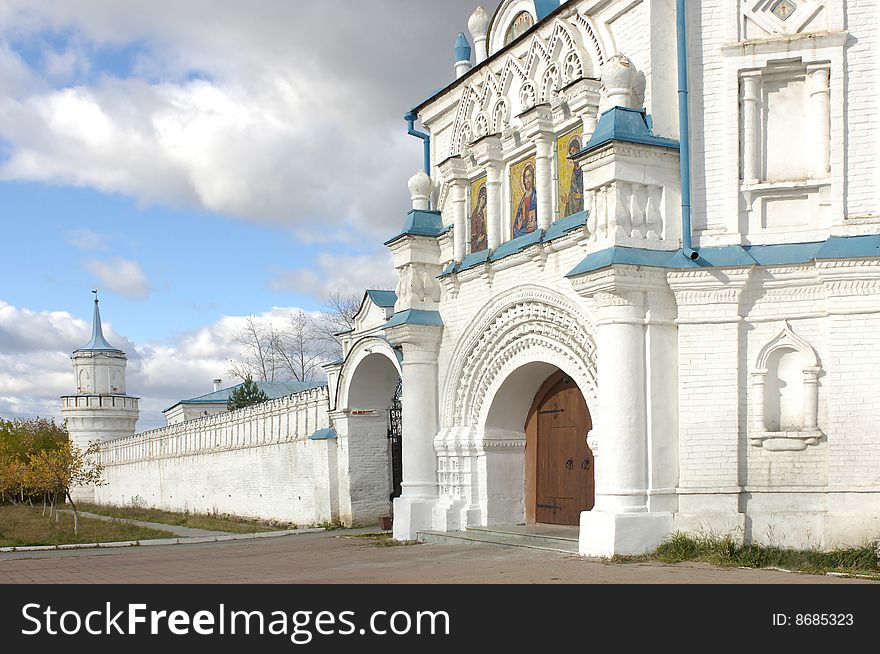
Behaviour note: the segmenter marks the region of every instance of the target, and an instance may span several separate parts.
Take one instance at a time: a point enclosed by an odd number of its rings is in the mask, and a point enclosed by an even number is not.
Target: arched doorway
[[[564,371],[558,371],[547,379],[536,394],[526,421],[526,468],[525,472],[526,494],[526,520],[528,524],[578,525],[581,512],[592,510],[595,499],[594,457],[586,440],[592,427],[592,419],[585,399],[577,384]]]
[[[340,474],[342,478],[340,495],[341,519],[346,524],[376,525],[379,519],[391,514],[391,505],[395,492],[395,464],[398,453],[395,449],[395,425],[399,418],[400,366],[396,353],[386,342],[370,337],[354,346],[346,360],[340,375],[337,409],[333,419],[340,439]]]

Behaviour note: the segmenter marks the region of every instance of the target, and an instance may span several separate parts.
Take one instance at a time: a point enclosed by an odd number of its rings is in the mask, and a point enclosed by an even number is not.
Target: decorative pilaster
[[[822,179],[828,176],[830,172],[830,147],[831,143],[830,130],[831,123],[830,112],[830,71],[826,66],[817,68],[808,69],[811,105],[810,110],[815,138],[815,153],[814,176],[818,179]]]
[[[757,165],[757,144],[758,112],[757,108],[760,77],[758,74],[747,74],[742,77],[742,132],[743,136],[742,151],[742,182],[749,184],[754,183],[758,180]]]
[[[475,157],[478,165],[486,170],[487,178],[487,232],[488,250],[496,250],[503,240],[502,212],[502,176],[504,167],[501,138],[497,135],[489,135],[477,141],[471,146],[471,150]]]
[[[460,263],[466,254],[469,229],[467,211],[467,201],[468,179],[466,165],[462,157],[452,157],[440,163],[438,167],[444,179],[450,186],[450,193],[453,212],[454,238],[454,261]]]
[[[553,201],[553,159],[555,140],[553,126],[552,107],[548,104],[541,104],[523,113],[520,117],[523,122],[523,134],[525,138],[534,142],[536,146],[536,178],[535,182],[538,202],[538,229],[547,229],[552,225],[554,212]]]

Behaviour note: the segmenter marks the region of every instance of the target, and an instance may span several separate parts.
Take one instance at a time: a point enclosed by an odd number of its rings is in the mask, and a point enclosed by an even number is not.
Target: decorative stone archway
[[[562,370],[577,383],[592,411],[597,405],[595,349],[590,321],[577,307],[561,294],[535,286],[524,286],[500,296],[488,304],[473,322],[470,338],[463,339],[453,356],[447,375],[443,401],[444,426],[435,441],[438,458],[440,497],[434,523],[435,529],[456,530],[467,526],[520,523],[525,519],[525,427],[527,415],[542,384],[554,373]]]
[[[389,412],[401,374],[401,365],[397,350],[380,337],[368,337],[358,342],[351,348],[341,369],[336,400],[336,410],[331,414],[338,438],[340,505],[341,520],[347,524],[377,524],[379,517],[391,514],[390,496],[392,491],[391,454],[388,436]]]

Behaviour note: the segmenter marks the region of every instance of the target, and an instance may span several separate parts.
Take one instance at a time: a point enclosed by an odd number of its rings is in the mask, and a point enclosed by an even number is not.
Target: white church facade
[[[163,507],[204,507],[282,519],[293,512],[351,523],[369,522],[392,509],[397,539],[497,525],[577,525],[582,555],[645,553],[675,531],[706,531],[785,546],[831,548],[880,538],[880,235],[879,8],[872,0],[708,0],[692,3],[651,0],[504,0],[494,15],[476,10],[455,46],[456,80],[407,114],[409,132],[424,141],[424,171],[409,181],[414,204],[401,233],[388,241],[400,278],[396,292],[369,292],[343,347],[343,359],[327,365],[328,385],[250,410],[187,422],[148,434],[113,438],[72,420],[74,438],[103,440],[110,483],[98,501],[121,502],[135,494]],[[124,377],[105,413],[123,419]],[[78,353],[73,360],[99,360],[110,367],[120,354]],[[79,399],[65,398],[65,416],[75,417]],[[195,487],[208,490],[205,506],[194,502]],[[100,392],[80,384],[79,395]],[[179,480],[199,478],[191,489]]]

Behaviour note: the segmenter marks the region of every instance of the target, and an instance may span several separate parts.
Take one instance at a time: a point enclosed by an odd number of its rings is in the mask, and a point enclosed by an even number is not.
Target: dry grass
[[[57,524],[54,517],[42,516],[42,508],[33,508],[29,506],[18,506],[0,505],[0,547],[15,547],[48,545],[118,542],[170,538],[175,536],[167,532],[125,524],[92,519],[80,518],[78,536],[74,535],[74,517],[72,513],[59,513]]]
[[[295,525],[267,522],[233,516],[218,514],[208,515],[185,512],[181,513],[171,512],[148,508],[128,506],[124,507],[104,506],[83,503],[79,506],[80,510],[111,517],[136,520],[178,526],[231,533],[258,533],[283,530],[295,528]]]

